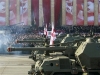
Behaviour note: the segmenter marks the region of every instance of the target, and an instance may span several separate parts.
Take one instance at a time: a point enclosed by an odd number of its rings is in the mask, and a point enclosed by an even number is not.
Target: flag
[[[54,24],[52,22],[52,28],[50,41],[50,45],[53,45],[54,43],[55,38],[56,39],[55,29],[54,28]]]
[[[45,27],[44,25],[44,36],[45,34],[47,38],[47,23]]]

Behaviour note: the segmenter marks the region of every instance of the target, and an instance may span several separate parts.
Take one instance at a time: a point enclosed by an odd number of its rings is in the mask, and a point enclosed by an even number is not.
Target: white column
[[[28,0],[28,25],[31,25],[32,21],[31,20],[31,0]]]
[[[87,11],[87,0],[84,0],[84,26],[88,26],[88,22]]]
[[[66,25],[66,0],[62,0],[62,25]]]
[[[51,24],[54,23],[55,25],[54,20],[54,0],[51,0]]]
[[[42,0],[39,0],[39,27],[42,27],[44,21],[43,12],[43,4]]]
[[[97,26],[98,26],[98,8],[99,10],[98,5],[98,0],[94,0],[94,25]]]
[[[6,0],[6,25],[9,25],[9,19],[10,15],[8,14],[10,14],[9,9],[10,5],[9,7],[9,0]]]
[[[20,0],[17,0],[17,23],[20,23]]]
[[[77,14],[76,10],[77,4],[76,0],[73,0],[73,25],[77,25],[76,22],[76,12]]]

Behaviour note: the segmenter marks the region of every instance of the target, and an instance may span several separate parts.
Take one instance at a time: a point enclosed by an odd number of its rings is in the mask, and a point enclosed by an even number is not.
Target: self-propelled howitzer
[[[73,47],[67,46],[56,46],[52,47],[19,47],[21,48],[17,47],[12,47],[8,48],[8,52],[15,51],[31,51],[35,53],[31,55],[33,56],[29,56],[29,58],[31,58],[35,61],[36,61],[42,58],[43,55],[48,56],[50,56],[50,53],[56,52],[60,52],[64,54],[65,55],[69,56],[73,55],[75,51],[77,48],[77,46],[71,46]],[[36,52],[40,51],[38,52],[40,52],[41,50],[42,54]]]
[[[38,60],[35,65],[35,69],[32,68],[30,72],[29,70],[29,73],[35,73],[37,75],[44,75],[42,74],[51,75],[100,75],[100,50],[99,46],[100,48],[100,43],[95,42],[95,40],[90,38],[86,39],[86,41],[81,43],[81,44],[74,53],[75,55],[74,57],[76,58],[70,58],[69,56],[61,55],[54,56],[50,56],[41,61],[42,60]]]
[[[17,40],[16,43],[45,43],[49,41],[50,39],[45,36],[47,35],[42,36],[44,37],[37,38],[25,39],[21,40]]]
[[[32,46],[30,45],[30,47],[34,47],[35,46],[35,47],[37,46],[40,47],[41,45],[43,48],[44,46],[49,47],[50,45],[49,45],[49,39],[48,38],[44,38],[41,41],[40,39],[37,39],[36,40],[34,39],[34,40],[30,40],[30,39],[27,40],[27,39],[26,40],[17,40],[16,43],[29,43],[32,44]],[[44,54],[44,51],[36,49],[35,51],[34,50],[28,50],[26,49],[27,51],[31,51],[31,55],[28,57],[31,58],[36,61],[36,56],[41,55],[41,54]],[[69,36],[64,34],[64,35],[61,35],[57,37],[57,39],[54,41],[54,45],[53,46],[58,46],[59,49],[59,47],[63,38],[64,38],[64,36]],[[68,40],[67,43],[64,43],[64,45],[67,45],[69,42]],[[25,49],[23,51],[25,51]],[[51,49],[50,51],[52,51]],[[47,52],[46,50],[45,52]],[[70,38],[70,37],[67,37]],[[33,45],[35,45],[33,46]],[[31,48],[32,49],[32,48]]]
[[[16,40],[16,43],[43,43],[48,42],[49,45],[50,39],[50,38],[45,37],[47,38],[35,39],[26,39],[20,40]],[[66,35],[61,35],[57,36],[57,37],[54,42],[56,45],[56,43],[60,43],[64,37]]]
[[[26,50],[30,49],[31,50],[37,50],[48,51],[52,50],[50,51],[55,51],[55,54],[58,50],[58,52],[61,51],[67,51],[64,55],[63,53],[59,55],[57,54],[58,55],[54,55],[52,56],[51,54],[48,56],[45,55],[43,59],[42,57],[42,60],[38,59],[40,60],[36,61],[35,67],[32,67],[30,71],[28,73],[32,75],[100,75],[100,50],[99,46],[100,48],[100,43],[97,42],[93,39],[89,38],[87,39],[85,40],[87,41],[82,42],[78,48],[73,46],[63,46],[47,47],[42,47],[36,48],[36,47],[32,49],[28,48]],[[68,56],[67,55],[66,53],[70,52],[70,49],[75,49],[73,53],[74,55],[73,57],[75,58],[72,58]],[[16,51],[15,48],[8,48],[8,51]],[[19,49],[22,49],[20,48],[16,48],[19,52]],[[52,54],[54,54],[53,52]]]

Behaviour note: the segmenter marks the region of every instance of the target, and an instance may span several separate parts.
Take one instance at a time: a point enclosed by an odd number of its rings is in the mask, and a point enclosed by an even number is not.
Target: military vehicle
[[[31,71],[27,72],[31,75],[100,75],[100,49],[99,51],[100,47],[100,43],[96,42],[93,38],[87,38],[85,42],[84,40],[79,46],[80,47],[76,46],[60,46],[44,47],[33,47],[29,48],[31,47],[19,48],[8,48],[9,53],[11,51],[29,50],[36,50],[47,51],[46,53],[48,54],[42,54],[44,55],[40,56],[39,60],[36,61],[35,67],[32,66]],[[54,53],[52,52],[50,54],[50,51],[55,51]],[[69,51],[72,50],[74,51]]]
[[[29,43],[31,46],[28,47],[34,47],[35,46],[41,47],[42,46],[43,47],[43,46],[49,46],[50,39],[47,38],[45,38],[45,36],[43,36],[42,38],[38,38],[38,39],[24,39],[24,40],[16,40],[16,43]],[[39,51],[39,50],[36,50],[36,51],[31,51],[31,55],[29,56],[29,58],[32,58],[34,61],[36,61],[38,55],[39,56],[39,55],[44,53],[44,51]],[[66,36],[66,34],[61,34],[61,35],[57,36],[57,39],[54,41],[55,45],[60,45],[59,43],[60,43],[64,36]],[[32,44],[32,45],[31,44]]]
[[[46,35],[43,35],[43,37],[37,38],[32,38],[20,40],[16,40],[16,43],[35,43],[35,44],[39,43],[43,43],[43,45],[46,41],[47,43],[47,39],[49,41],[51,39],[47,38],[46,39]]]
[[[36,38],[32,39],[34,38],[30,39],[26,39],[20,40],[16,40],[16,43],[44,43],[48,41],[49,42],[50,42],[50,39],[48,38],[45,37],[47,36],[44,36],[40,38]],[[58,36],[57,35],[57,39],[55,39],[54,43],[57,44],[55,43],[60,43],[62,39],[66,36],[66,34],[62,34]],[[48,43],[48,44],[49,44],[50,43]]]
[[[63,35],[57,36],[57,39],[54,41],[54,45],[53,46],[64,46],[64,45],[66,46],[66,45],[69,46],[70,45],[70,46],[73,46],[75,44],[75,46],[78,46],[83,38],[80,38],[80,36],[75,36],[74,38],[72,35],[68,34],[67,35],[66,34],[62,34]],[[34,60],[34,61],[37,61],[39,58],[38,57],[41,56],[41,54],[44,54],[44,51],[39,51],[39,50],[36,50],[36,51],[31,51],[31,55],[28,57]],[[46,43],[46,45],[45,46],[48,46],[49,47],[50,45],[48,45],[48,40],[45,41],[44,40],[38,40],[36,39],[36,40],[19,40],[19,41],[17,41],[17,43],[24,43],[25,42],[31,43],[31,42],[37,42],[37,43],[41,43],[42,42],[42,43]],[[41,44],[40,45],[38,44],[38,47],[41,47]],[[29,47],[34,47],[34,46],[29,46]],[[42,45],[42,48],[44,45]],[[73,51],[73,50],[70,50],[70,51]],[[75,42],[75,41],[77,41]],[[76,42],[77,42],[77,43]],[[33,43],[32,43],[33,44]],[[36,43],[35,44],[36,44]],[[68,50],[69,51],[69,50]],[[23,52],[23,51],[22,51]],[[25,51],[24,52],[25,52]]]

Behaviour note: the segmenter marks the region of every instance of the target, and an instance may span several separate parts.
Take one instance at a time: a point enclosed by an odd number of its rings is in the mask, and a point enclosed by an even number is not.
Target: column
[[[98,26],[98,8],[99,10],[98,5],[98,0],[94,0],[94,26]]]
[[[9,18],[10,14],[9,9],[9,0],[6,0],[6,25],[9,25]]]
[[[31,23],[31,0],[28,0],[28,25],[31,25],[32,21]]]
[[[20,0],[17,0],[17,23],[20,23]]]
[[[77,25],[76,22],[76,10],[77,4],[76,0],[73,0],[73,25]]]
[[[52,23],[55,24],[54,21],[54,0],[51,0],[51,25]]]
[[[84,0],[84,26],[88,26],[88,22],[87,24],[88,19],[86,18],[88,18],[87,15],[87,0]]]
[[[66,25],[66,0],[62,0],[62,26]]]
[[[42,27],[44,22],[43,11],[43,4],[42,0],[39,0],[39,27]]]

